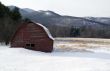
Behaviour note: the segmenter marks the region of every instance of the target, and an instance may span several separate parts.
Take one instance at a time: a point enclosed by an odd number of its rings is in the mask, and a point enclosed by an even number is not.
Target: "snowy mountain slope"
[[[102,17],[80,17],[68,16],[64,16],[56,13],[52,11],[46,10],[48,11],[41,10],[37,11],[27,8],[22,8],[24,9],[19,8],[19,10],[23,18],[28,18],[35,21],[43,24],[47,26],[55,25],[64,26],[64,25],[68,27],[73,26],[79,27],[82,26],[86,25],[87,26],[91,26],[95,28],[96,29],[97,28],[98,29],[103,27],[104,26],[110,26],[110,18]],[[12,9],[16,6],[7,6],[11,9]]]
[[[35,11],[36,10],[34,10],[27,8],[23,8],[23,10],[29,12],[27,13],[31,13]]]
[[[107,24],[110,24],[110,18],[108,17],[84,17],[84,18],[95,21],[100,22]]]

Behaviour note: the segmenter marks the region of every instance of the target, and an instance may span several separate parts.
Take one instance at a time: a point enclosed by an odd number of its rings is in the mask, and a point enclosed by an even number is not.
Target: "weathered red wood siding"
[[[46,52],[51,52],[53,49],[53,40],[49,38],[49,37],[43,28],[43,27],[40,26],[36,24],[32,23],[28,23],[28,24],[23,25],[25,26],[21,26],[21,28],[17,30],[16,34],[14,36],[11,41],[11,47],[21,47],[25,48],[26,46],[26,44],[31,44],[29,43],[34,44],[35,44],[35,47],[32,49],[34,50]]]

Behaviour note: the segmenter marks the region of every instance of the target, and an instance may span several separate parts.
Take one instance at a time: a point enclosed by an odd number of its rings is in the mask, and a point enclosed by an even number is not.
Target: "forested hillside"
[[[15,30],[19,24],[17,23],[21,22],[21,16],[19,12],[19,9],[17,7],[12,10],[11,11],[8,7],[4,6],[0,1],[0,41],[2,42],[6,42],[6,45],[8,43],[11,38],[11,37],[15,31]]]
[[[92,38],[110,38],[110,18],[108,17],[104,17],[106,18],[102,17],[82,17],[66,16],[60,15],[52,11],[42,11],[44,10],[37,11],[29,10],[31,11],[24,9],[20,9],[20,12],[23,17],[28,18],[35,21],[40,23],[44,25],[50,30],[51,34],[55,37],[83,37],[87,38],[85,37]],[[27,11],[26,13],[25,11],[26,11]],[[24,15],[24,11],[25,13]]]

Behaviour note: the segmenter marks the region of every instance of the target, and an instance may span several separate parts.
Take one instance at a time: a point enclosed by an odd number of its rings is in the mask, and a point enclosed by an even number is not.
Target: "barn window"
[[[35,48],[35,44],[26,44],[26,48],[29,49],[33,49],[34,46]]]
[[[31,46],[29,45],[31,44],[26,44],[27,47]]]
[[[35,47],[35,44],[31,44],[31,47]]]

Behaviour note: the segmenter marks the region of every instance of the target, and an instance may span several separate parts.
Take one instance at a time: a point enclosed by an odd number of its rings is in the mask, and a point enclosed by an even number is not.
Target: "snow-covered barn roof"
[[[39,23],[38,23],[31,21],[34,23],[42,27],[45,31],[49,37],[50,39],[54,40],[54,39],[49,31],[46,27]]]

